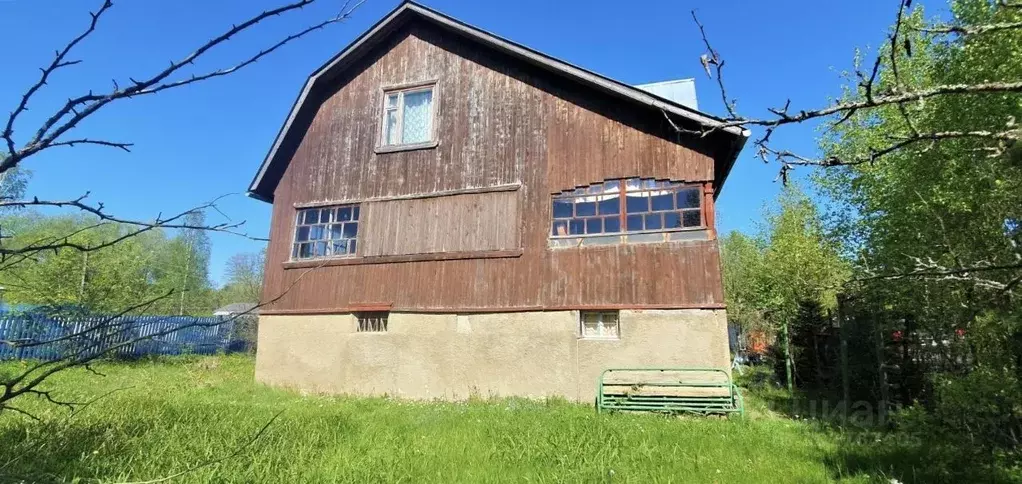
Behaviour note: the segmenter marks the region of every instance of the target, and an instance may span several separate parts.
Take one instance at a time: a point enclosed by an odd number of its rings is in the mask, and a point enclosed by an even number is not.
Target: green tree
[[[28,182],[31,176],[31,172],[27,170],[19,168],[14,168],[0,174],[0,200],[19,200],[24,197]],[[0,155],[0,162],[4,158]]]
[[[222,303],[227,304],[237,302],[244,302],[259,303],[262,297],[263,272],[265,257],[265,250],[255,253],[241,253],[233,255],[227,262],[225,272],[227,280],[220,292],[220,299]]]
[[[836,244],[826,236],[820,215],[814,203],[795,184],[790,184],[781,193],[776,207],[767,210],[763,229],[760,236],[764,248],[761,283],[764,299],[762,304],[768,320],[781,332],[786,378],[789,390],[793,389],[792,366],[793,361],[790,341],[790,327],[797,319],[801,305],[806,302],[813,302],[824,308],[833,308],[836,304],[836,296],[848,274],[845,263],[840,257]]]
[[[209,314],[215,307],[215,294],[209,278],[210,241],[206,230],[200,228],[206,226],[204,214],[200,211],[193,211],[184,216],[183,225],[189,228],[180,229],[164,248],[157,261],[158,283],[161,289],[175,292],[175,297],[159,303],[159,310],[164,314],[195,315]]]
[[[784,356],[785,374],[790,390],[793,386],[790,328],[797,319],[803,306],[808,302],[825,309],[835,307],[836,296],[849,273],[846,262],[840,257],[837,244],[828,238],[817,207],[794,183],[786,187],[779,196],[775,205],[764,211],[764,220],[753,238],[739,233],[730,233],[722,242],[723,278],[730,317],[745,325],[757,324],[781,335],[781,349]]]
[[[722,238],[720,244],[723,286],[729,321],[736,323],[743,329],[764,329],[766,325],[763,314],[763,292],[761,284],[764,277],[763,268],[763,250],[756,239],[737,231],[732,231]]]
[[[156,297],[154,262],[155,256],[167,242],[161,230],[154,230],[130,238],[109,247],[93,251],[62,250],[38,252],[31,261],[12,264],[0,272],[0,285],[5,286],[5,300],[14,304],[57,306],[72,306],[98,313],[115,312]],[[35,213],[5,217],[2,225],[13,234],[4,246],[14,248],[44,240],[63,240],[81,246],[94,246],[122,235],[127,229],[111,223],[102,223],[90,216],[60,216],[48,217]]]
[[[917,102],[885,106],[851,116],[845,123],[834,123],[822,144],[827,156],[854,158],[915,132],[930,133],[976,132],[976,136],[913,144],[888,154],[883,161],[821,171],[817,181],[834,203],[836,227],[850,253],[856,254],[856,265],[861,277],[879,277],[862,285],[863,294],[876,307],[892,313],[912,314],[926,331],[939,338],[951,337],[957,329],[971,329],[985,312],[1014,313],[1020,309],[1014,292],[1022,278],[1022,235],[1019,228],[1022,213],[1022,148],[1016,143],[993,144],[981,133],[1020,133],[1017,126],[1022,117],[1022,94],[1011,92],[962,96],[945,96]],[[904,26],[902,35],[913,48],[911,57],[903,47],[896,50],[897,76],[892,62],[885,62],[879,70],[877,90],[915,91],[938,85],[961,85],[1022,78],[1022,29],[1005,29],[949,38],[915,30],[924,20],[918,9]],[[952,26],[967,31],[986,25],[1022,22],[1022,9],[998,8],[983,0],[960,0],[951,3]],[[862,96],[861,88],[850,87],[847,96]],[[881,54],[890,55],[890,46]]]
[[[1022,393],[1022,304],[1017,293],[1022,276],[1022,151],[1018,121],[1022,120],[1022,92],[1003,91],[928,98],[922,101],[888,105],[854,113],[844,122],[831,124],[822,145],[826,157],[860,159],[881,147],[923,133],[969,133],[903,146],[876,162],[830,169],[819,173],[816,180],[832,201],[835,231],[841,235],[846,252],[853,254],[857,275],[856,296],[878,335],[877,352],[884,355],[880,335],[904,330],[906,337],[928,339],[933,348],[917,345],[926,362],[940,357],[940,364],[925,369],[919,385],[928,384],[927,406],[914,408],[902,428],[933,441],[947,442],[962,461],[988,462],[1007,458],[1016,469],[1022,460],[1017,438],[1022,422],[1017,396]],[[917,9],[904,26],[893,57],[890,44],[882,51],[876,92],[917,92],[941,85],[970,85],[1022,79],[1022,28],[988,28],[1022,23],[1022,11],[983,0],[951,1],[951,18],[947,35],[922,31],[923,13]],[[847,98],[866,96],[861,85],[847,88]],[[914,364],[913,358],[901,358],[900,371]],[[964,341],[965,352],[958,350],[956,341]],[[880,393],[886,396],[886,386],[881,379]],[[884,374],[882,355],[879,373]]]

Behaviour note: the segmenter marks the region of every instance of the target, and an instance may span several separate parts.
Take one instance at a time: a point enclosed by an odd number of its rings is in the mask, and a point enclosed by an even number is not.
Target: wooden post
[[[876,353],[879,383],[881,399],[879,403],[879,415],[881,422],[886,420],[887,404],[889,400],[887,378],[885,367],[884,335],[879,319],[880,315],[876,315],[874,321],[875,326],[874,329],[876,345]]]
[[[789,322],[784,322],[782,329],[784,340],[784,353],[787,389],[790,395],[793,396],[793,386],[792,363],[790,348],[790,341]]]
[[[842,379],[842,396],[843,418],[844,422],[847,423],[850,403],[850,380],[848,358],[847,325],[844,316],[844,308],[845,298],[842,296],[838,296],[837,313],[837,321],[839,325],[840,347],[840,359]]]
[[[715,208],[713,196],[714,191],[712,182],[705,182],[703,185],[703,219],[708,232],[709,239],[716,239],[715,218]]]
[[[89,260],[89,251],[85,251],[83,254],[83,258],[82,271],[80,281],[79,292],[78,296],[79,304],[85,304],[85,292],[87,281],[88,266]]]

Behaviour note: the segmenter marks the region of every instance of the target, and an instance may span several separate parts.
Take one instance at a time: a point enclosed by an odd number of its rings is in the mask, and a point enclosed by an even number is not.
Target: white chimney
[[[636,85],[634,87],[667,99],[695,110],[698,110],[698,106],[695,88],[695,83],[693,78],[688,78]]]

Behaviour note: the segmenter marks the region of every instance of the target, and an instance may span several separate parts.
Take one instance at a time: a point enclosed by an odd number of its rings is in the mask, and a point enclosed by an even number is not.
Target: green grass
[[[184,474],[172,482],[705,482],[888,482],[884,473],[848,459],[842,435],[811,423],[780,418],[752,397],[747,418],[670,417],[629,414],[598,415],[590,407],[554,400],[497,399],[450,403],[308,395],[265,387],[253,381],[253,361],[245,356],[168,358],[129,363],[102,363],[95,368],[107,376],[103,378],[79,369],[58,375],[49,384],[61,397],[83,401],[123,387],[69,418],[66,410],[29,398],[18,404],[43,418],[41,424],[9,412],[0,413],[0,482],[22,479],[29,482],[78,482],[147,480],[175,474],[203,462],[230,455],[282,411],[261,437],[232,458]],[[21,363],[7,363],[6,370]]]

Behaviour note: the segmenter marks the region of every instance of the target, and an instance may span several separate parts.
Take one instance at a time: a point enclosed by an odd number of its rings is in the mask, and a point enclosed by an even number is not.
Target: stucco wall
[[[385,394],[408,398],[436,398],[459,399],[475,395],[543,397],[553,395],[585,401],[593,399],[598,375],[604,368],[644,366],[690,366],[728,368],[730,363],[724,310],[646,310],[620,312],[620,340],[579,339],[577,313],[573,311],[472,314],[437,314],[391,313],[386,333],[356,333],[356,319],[351,315],[260,316],[256,377],[259,382],[317,392],[361,394]]]

